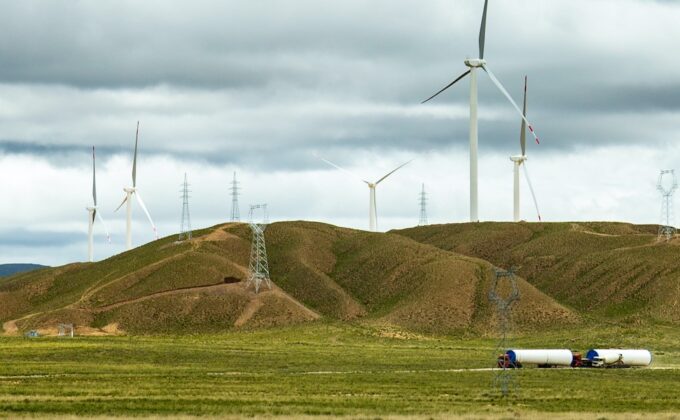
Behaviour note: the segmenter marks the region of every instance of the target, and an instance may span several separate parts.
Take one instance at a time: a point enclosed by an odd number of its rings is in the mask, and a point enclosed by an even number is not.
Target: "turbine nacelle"
[[[124,190],[124,192],[128,193],[132,193],[136,192],[136,187],[125,187]]]
[[[482,67],[486,65],[486,61],[483,59],[475,58],[477,59],[466,59],[464,62],[465,65],[471,68],[477,68]]]
[[[519,155],[515,156],[511,156],[510,159],[513,162],[520,164],[527,160],[528,159],[527,156]]]

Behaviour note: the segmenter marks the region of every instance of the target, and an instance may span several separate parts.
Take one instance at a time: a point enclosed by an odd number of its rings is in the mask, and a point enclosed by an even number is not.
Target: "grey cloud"
[[[414,106],[466,69],[462,58],[475,53],[480,2],[413,1],[399,2],[335,2],[258,0],[250,2],[194,2],[191,7],[179,2],[26,2],[5,4],[0,22],[8,36],[0,40],[0,81],[14,90],[0,109],[4,153],[34,153],[67,164],[81,150],[95,143],[105,155],[131,153],[134,120],[143,120],[142,153],[224,164],[292,169],[305,162],[298,157],[322,148],[417,152],[467,145],[467,118],[445,119],[422,114],[314,112],[315,103],[335,103],[346,110],[359,105],[386,104],[405,107]],[[546,141],[537,151],[571,149],[596,140],[599,144],[630,144],[661,140],[669,122],[663,120],[652,129],[641,121],[661,118],[657,113],[677,113],[680,100],[680,79],[672,74],[680,64],[665,56],[652,69],[646,64],[650,51],[632,43],[623,53],[616,42],[629,32],[601,16],[602,31],[594,34],[590,23],[612,2],[601,1],[586,9],[572,2],[543,2],[520,13],[502,3],[492,4],[486,54],[495,73],[519,102],[524,73],[530,76],[530,117]],[[480,144],[503,152],[516,141],[518,123],[505,99],[480,74],[480,107],[507,110],[502,118],[481,120]],[[468,82],[464,81],[436,100],[436,105],[467,106]],[[625,1],[625,7],[634,8],[648,3]],[[542,17],[552,26],[528,31],[539,26]],[[612,42],[596,42],[607,35]],[[650,76],[640,83],[643,72]]]
[[[66,84],[85,87],[134,87],[164,84],[204,87],[242,87],[267,85],[277,80],[306,84],[319,81],[324,75],[315,73],[319,63],[338,60],[336,56],[351,60],[364,60],[368,56],[387,56],[419,51],[423,48],[409,35],[415,29],[414,14],[424,23],[427,11],[415,1],[404,3],[404,9],[414,11],[395,22],[377,25],[376,13],[395,15],[391,2],[378,2],[369,7],[360,3],[325,3],[322,10],[319,2],[301,1],[294,7],[273,1],[258,1],[245,3],[201,1],[186,7],[180,3],[138,2],[99,2],[96,6],[86,3],[56,2],[48,4],[26,3],[7,4],[1,21],[9,36],[0,41],[1,79],[7,82]]]

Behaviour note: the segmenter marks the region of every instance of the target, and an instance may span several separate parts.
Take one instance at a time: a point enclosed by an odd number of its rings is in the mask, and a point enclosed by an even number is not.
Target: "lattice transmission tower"
[[[427,213],[427,195],[425,189],[424,183],[423,182],[421,191],[419,195],[420,212],[420,216],[418,226],[424,226],[428,224]]]
[[[233,178],[231,187],[229,188],[231,197],[232,197],[230,222],[236,222],[240,221],[240,213],[238,199],[240,187],[238,186],[239,182],[237,180],[236,176],[236,172],[233,173]]]
[[[677,179],[673,170],[662,170],[660,173],[657,184],[657,190],[662,194],[662,199],[661,214],[658,233],[659,239],[665,240],[669,240],[675,235],[676,231],[674,225],[673,196],[678,186]],[[664,178],[670,178],[670,182],[664,185]]]
[[[500,338],[494,353],[493,388],[498,390],[503,397],[507,397],[511,392],[517,386],[514,375],[516,369],[509,365],[505,359],[505,354],[510,346],[510,335],[512,324],[512,307],[520,298],[520,294],[515,277],[515,271],[512,267],[510,270],[506,270],[496,269],[494,281],[488,295],[490,302],[496,306],[496,311],[497,325]],[[500,353],[502,358],[497,357]]]
[[[187,179],[187,175],[185,172],[181,192],[182,204],[181,227],[180,225],[179,241],[192,238],[192,232],[190,219],[189,202],[190,195],[189,184]]]
[[[248,288],[252,283],[257,294],[263,281],[265,283],[271,291],[271,282],[269,272],[265,242],[264,231],[268,223],[268,217],[267,204],[250,205],[249,218],[249,225],[253,234],[252,238],[250,260],[249,269],[250,275],[247,285]],[[254,221],[254,210],[262,210],[262,222],[258,223]]]

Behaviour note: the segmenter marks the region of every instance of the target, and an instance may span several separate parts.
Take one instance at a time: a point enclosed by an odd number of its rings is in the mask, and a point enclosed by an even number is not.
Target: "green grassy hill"
[[[441,249],[473,257],[482,258],[502,267],[516,266],[520,275],[547,295],[585,315],[629,322],[680,322],[680,241],[657,242],[657,226],[591,222],[587,223],[491,223],[437,225],[401,230],[393,232],[425,244],[433,245]]]
[[[256,295],[246,284],[251,232],[246,224],[227,224],[196,232],[193,240],[177,244],[171,236],[96,263],[74,264],[0,279],[0,319],[6,334],[17,334],[30,328],[53,334],[58,323],[75,323],[80,334],[213,332],[234,329],[276,326],[323,320],[370,323],[381,327],[427,333],[487,333],[495,324],[486,295],[493,275],[493,266],[482,259],[469,257],[410,239],[400,234],[371,233],[306,222],[287,222],[271,224],[266,231],[271,277],[276,287]],[[517,307],[516,322],[523,329],[538,329],[557,324],[572,324],[579,321],[579,315],[553,300],[523,280],[518,280],[524,297]]]

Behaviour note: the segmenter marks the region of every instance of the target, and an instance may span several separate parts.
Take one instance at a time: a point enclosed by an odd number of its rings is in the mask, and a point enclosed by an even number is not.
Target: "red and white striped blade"
[[[98,219],[101,223],[103,227],[106,234],[108,244],[109,243],[111,243],[111,240],[109,232],[107,227],[102,216],[101,217],[101,212],[97,212],[96,215]]]
[[[158,234],[157,229],[154,223],[146,206],[139,193],[139,191],[135,191],[135,195],[140,206],[143,210],[147,217],[152,227],[154,234],[155,239],[159,238]]]
[[[501,92],[509,101],[523,120],[525,121],[529,130],[535,139],[536,143],[540,145],[540,141],[532,125],[527,119],[520,108],[500,82],[488,67],[486,64],[482,67],[486,72],[492,81]]]

